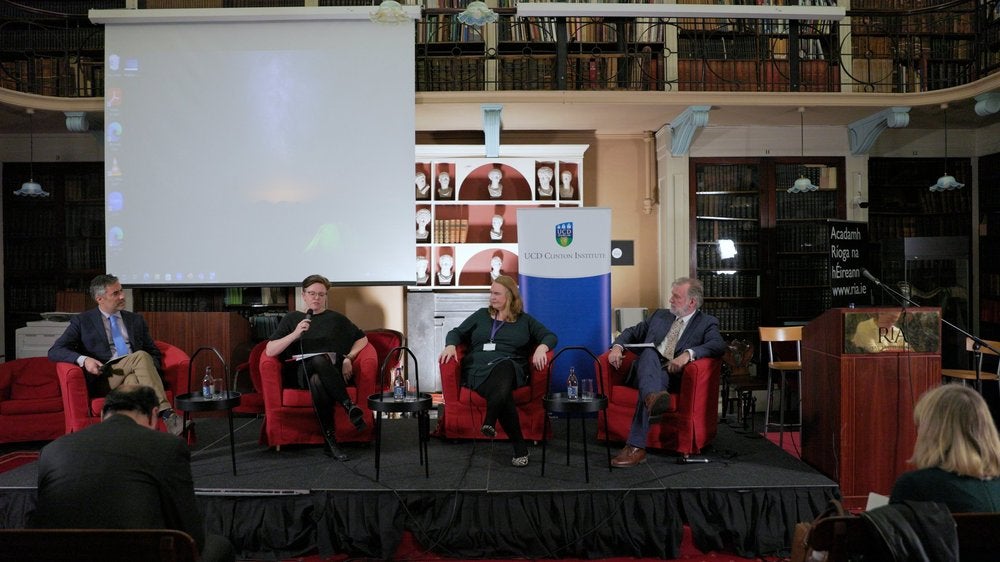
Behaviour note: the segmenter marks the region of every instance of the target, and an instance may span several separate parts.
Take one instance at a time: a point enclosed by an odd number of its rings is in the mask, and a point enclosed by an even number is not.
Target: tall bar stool
[[[783,326],[781,327],[759,327],[759,334],[761,342],[767,344],[768,356],[767,405],[765,412],[764,431],[767,432],[773,425],[779,429],[779,446],[783,448],[783,433],[785,428],[793,425],[801,429],[802,420],[801,399],[801,372],[802,368],[801,355],[802,326]],[[797,377],[799,402],[799,423],[785,426],[785,406],[784,402],[787,377],[790,373],[795,373]],[[772,408],[773,382],[772,375],[776,372],[780,375],[779,392],[779,422],[775,424],[770,422],[770,413]],[[781,342],[794,342],[795,352],[795,359],[784,361],[777,357],[774,351],[774,344]]]

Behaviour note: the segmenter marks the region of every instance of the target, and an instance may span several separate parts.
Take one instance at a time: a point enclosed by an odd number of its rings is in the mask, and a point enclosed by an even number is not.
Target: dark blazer
[[[113,344],[109,343],[102,314],[98,307],[71,317],[70,324],[48,351],[48,357],[51,361],[75,363],[80,355],[84,355],[95,358],[103,363],[111,359]],[[128,311],[121,311],[121,316],[127,332],[132,351],[144,350],[151,355],[158,371],[162,368],[162,354],[152,338],[148,327],[141,315]]]
[[[141,426],[125,415],[113,415],[107,420],[59,438],[42,448],[38,462],[37,508],[29,519],[29,526],[39,528],[163,528],[180,530],[192,535],[201,550],[205,540],[204,525],[196,504],[188,447],[178,437]]]
[[[675,351],[675,357],[690,348],[697,359],[708,357],[720,357],[725,353],[727,345],[720,332],[718,319],[699,310],[694,313],[679,339]],[[616,344],[652,343],[657,346],[662,342],[674,321],[677,317],[667,309],[658,309],[647,319],[623,331],[615,341]]]

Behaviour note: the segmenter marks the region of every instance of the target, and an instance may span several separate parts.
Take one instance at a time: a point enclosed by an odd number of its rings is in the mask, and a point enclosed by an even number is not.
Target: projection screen
[[[105,134],[107,269],[127,285],[186,286],[220,285],[241,286],[293,284],[316,272],[342,284],[401,284],[414,282],[413,234],[414,88],[414,6],[407,11],[410,19],[401,24],[372,23],[367,17],[372,8],[317,8],[165,10],[94,10],[90,19],[106,26]]]

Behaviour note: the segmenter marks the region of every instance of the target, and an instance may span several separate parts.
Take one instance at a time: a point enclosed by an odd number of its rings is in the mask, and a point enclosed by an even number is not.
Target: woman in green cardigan
[[[523,467],[528,465],[528,449],[522,434],[513,394],[515,389],[526,384],[530,368],[529,362],[540,370],[547,366],[547,352],[558,344],[556,335],[535,319],[523,311],[523,303],[517,285],[510,276],[500,275],[491,283],[489,307],[476,311],[446,335],[446,345],[439,358],[440,363],[457,360],[456,344],[466,344],[468,352],[464,355],[461,368],[463,382],[486,399],[487,409],[481,430],[488,438],[496,435],[495,423],[499,422],[509,437],[514,450],[512,466]]]

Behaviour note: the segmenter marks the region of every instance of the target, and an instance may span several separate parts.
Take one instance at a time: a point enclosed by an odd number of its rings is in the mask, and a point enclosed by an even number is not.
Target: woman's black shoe
[[[332,431],[324,432],[325,446],[325,454],[342,462],[348,460],[348,455],[341,450],[337,445]]]
[[[366,427],[366,423],[364,419],[364,413],[356,404],[347,401],[344,405],[347,411],[347,413],[351,422],[358,431],[364,430]]]
[[[493,425],[485,424],[481,428],[481,432],[484,436],[492,438],[496,437],[496,431]]]

